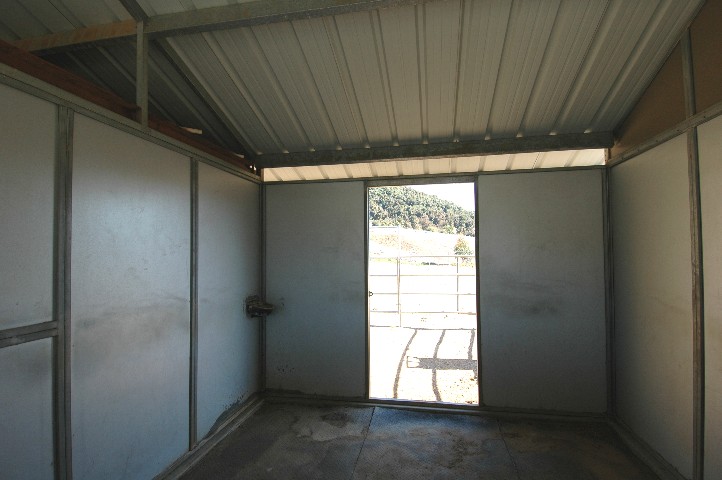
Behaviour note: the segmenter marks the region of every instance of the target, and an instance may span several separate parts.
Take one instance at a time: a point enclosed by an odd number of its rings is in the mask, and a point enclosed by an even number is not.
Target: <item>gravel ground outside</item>
[[[370,397],[375,398],[402,399],[420,401],[472,404],[478,404],[478,369],[476,327],[476,271],[473,258],[453,258],[454,246],[460,237],[455,235],[398,228],[371,228],[370,233],[369,293],[370,325]],[[462,237],[473,250],[474,237]]]

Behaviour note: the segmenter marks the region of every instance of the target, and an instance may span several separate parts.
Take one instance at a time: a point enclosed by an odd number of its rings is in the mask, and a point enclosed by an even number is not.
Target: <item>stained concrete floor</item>
[[[328,479],[337,480],[392,479],[595,480],[649,480],[657,478],[645,465],[623,446],[611,429],[603,423],[569,422],[494,418],[461,414],[431,413],[381,407],[317,406],[266,403],[263,407],[203,458],[183,479]]]

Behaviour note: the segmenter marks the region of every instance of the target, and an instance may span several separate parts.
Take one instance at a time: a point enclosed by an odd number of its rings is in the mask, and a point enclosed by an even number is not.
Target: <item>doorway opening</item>
[[[373,187],[368,188],[368,253],[369,391],[370,398],[393,399],[475,405],[479,402],[479,374],[477,349],[477,293],[475,243],[475,201],[474,182]]]

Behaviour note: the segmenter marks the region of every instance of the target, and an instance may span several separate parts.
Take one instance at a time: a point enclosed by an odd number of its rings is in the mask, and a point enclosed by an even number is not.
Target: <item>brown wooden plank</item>
[[[85,79],[67,71],[11,44],[0,40],[0,62],[86,100],[128,118],[135,118],[138,107],[133,104]]]
[[[13,41],[12,45],[24,50],[32,52],[39,51],[47,51],[55,49],[94,42],[119,38],[134,37],[136,32],[136,23],[133,19],[106,24],[90,26],[69,31],[56,33]]]
[[[205,152],[230,164],[252,173],[256,173],[251,166],[251,162],[246,159],[218,146],[205,138],[189,132],[173,123],[156,117],[150,117],[148,123],[149,127],[157,131],[197,149]]]

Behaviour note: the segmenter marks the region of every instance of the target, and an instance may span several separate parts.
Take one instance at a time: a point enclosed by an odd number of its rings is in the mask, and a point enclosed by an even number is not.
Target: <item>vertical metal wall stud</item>
[[[700,480],[704,478],[705,377],[704,300],[703,255],[699,164],[697,126],[692,126],[687,132],[690,217],[692,285],[693,331],[693,480]],[[693,63],[690,33],[688,28],[681,40],[683,60],[683,78],[684,82],[686,115],[689,118],[696,114]]]
[[[71,380],[70,371],[71,339],[71,282],[70,271],[71,249],[72,175],[74,111],[64,106],[58,106],[56,130],[55,198],[54,229],[53,318],[57,323],[57,336],[54,341],[54,378],[53,382],[54,398],[54,450],[56,478],[63,480],[72,479]]]
[[[190,346],[189,395],[189,449],[193,449],[197,444],[197,398],[198,358],[198,243],[198,161],[191,157],[191,203],[190,207],[191,223],[190,288]]]

